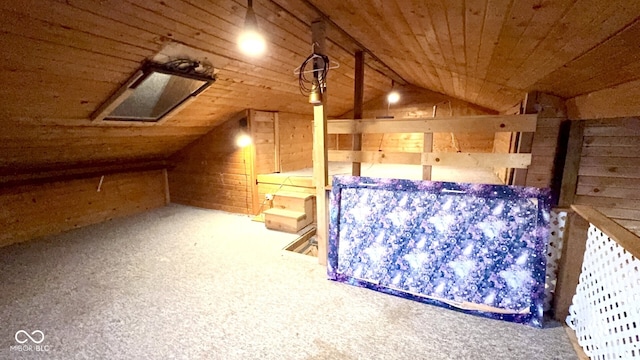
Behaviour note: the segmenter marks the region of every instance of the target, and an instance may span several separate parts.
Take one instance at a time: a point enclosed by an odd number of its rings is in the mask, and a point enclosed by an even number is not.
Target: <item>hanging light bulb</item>
[[[395,82],[396,81],[392,80],[391,85],[392,85],[391,90],[388,94],[387,97],[388,106],[390,106],[390,104],[394,104],[398,102],[400,99],[400,95],[398,91],[396,90],[395,89]]]
[[[252,0],[248,0],[248,6],[245,18],[244,28],[238,39],[238,45],[240,50],[245,54],[251,56],[258,56],[264,53],[266,49],[266,42],[264,37],[259,30],[256,17],[252,5]]]
[[[400,95],[398,91],[392,90],[387,96],[387,100],[389,104],[394,104],[398,102],[400,98]]]

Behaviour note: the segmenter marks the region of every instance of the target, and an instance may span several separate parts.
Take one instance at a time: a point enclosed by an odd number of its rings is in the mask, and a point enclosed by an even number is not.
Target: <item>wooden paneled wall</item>
[[[106,175],[100,185],[101,176],[72,180],[0,188],[0,246],[26,241],[31,239],[113,219],[119,217],[130,215],[166,205],[167,200],[166,173],[162,170],[153,170],[149,171],[122,173]]]
[[[312,154],[312,149],[313,145],[312,136],[312,127],[313,117],[310,115],[305,115],[279,112],[279,133],[280,141],[279,146],[281,171],[286,172],[301,169],[313,167]]]
[[[238,148],[235,142],[237,135],[240,131],[240,120],[244,112],[238,116],[229,120],[175,154],[168,161],[175,166],[169,171],[169,185],[172,202],[206,208],[239,213],[250,213],[252,206],[251,186],[252,147]]]
[[[640,235],[640,147],[640,118],[624,118],[612,120],[590,120],[585,122],[583,143],[579,168],[575,202],[577,204],[594,206],[605,215],[612,218],[622,225]]]
[[[436,118],[444,118],[452,116],[485,115],[496,112],[431,91],[413,86],[398,87],[397,88],[401,95],[400,101],[396,104],[388,105],[385,95],[364,103],[363,118],[367,119],[388,115],[397,118],[427,118],[433,116],[433,107],[436,106]],[[446,152],[491,152],[493,148],[494,133],[435,133],[433,141],[433,151]],[[386,151],[421,152],[423,145],[423,134],[388,133],[383,135],[379,134],[364,134],[362,142],[362,149],[368,151],[384,150]],[[351,135],[329,135],[329,149],[338,149],[345,150],[351,148]],[[352,112],[348,112],[339,118],[352,118]]]
[[[539,116],[536,129],[533,139],[531,151],[532,155],[532,162],[527,171],[526,186],[540,187],[541,188],[553,187],[555,182],[561,180],[557,178],[555,161],[558,153],[558,137],[560,136],[561,124],[566,119],[560,118],[547,118]]]
[[[276,162],[275,137],[275,119],[278,113],[272,112],[249,110],[249,126],[250,126],[254,152],[254,168],[255,174],[265,174],[272,173],[276,170],[275,160]]]

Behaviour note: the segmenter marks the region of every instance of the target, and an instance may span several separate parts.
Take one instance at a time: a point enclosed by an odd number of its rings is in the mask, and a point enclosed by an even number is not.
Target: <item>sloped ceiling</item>
[[[329,115],[337,116],[352,109],[353,95],[354,50],[366,51],[365,100],[375,99],[389,90],[392,79],[429,89],[497,111],[508,109],[520,102],[527,90],[542,90],[567,98],[618,86],[640,79],[640,2],[633,0],[616,1],[584,0],[533,1],[499,0],[418,1],[400,0],[254,0],[258,21],[269,40],[268,54],[258,60],[245,57],[236,50],[235,41],[243,22],[247,4],[240,0],[25,0],[0,2],[0,95],[0,174],[51,167],[166,157],[246,108],[311,114],[312,109],[300,93],[293,71],[311,51],[310,22],[323,15],[328,23],[328,55],[341,66],[330,74]],[[137,70],[144,60],[152,57],[170,40],[225,58],[216,83],[187,108],[161,125],[109,125],[89,122],[89,115]]]
[[[256,9],[261,29],[267,33],[269,44],[267,55],[257,59],[245,57],[236,50],[236,42],[246,10],[245,2],[166,0],[159,1],[83,0],[28,0],[14,2],[0,1],[0,76],[3,85],[0,89],[0,173],[27,172],[41,168],[166,157],[246,108],[283,111],[311,115],[312,107],[300,93],[294,70],[311,52],[311,34],[309,26],[272,2],[258,2]],[[153,57],[168,41],[176,41],[196,49],[214,54],[225,60],[215,83],[183,111],[162,124],[106,124],[88,121],[90,114],[139,68],[145,59]],[[327,47],[332,59],[340,64],[340,68],[331,71],[330,115],[338,115],[352,109],[354,60],[352,54],[333,42],[328,42]],[[367,99],[381,95],[391,87],[391,80],[367,65],[365,95]]]
[[[371,0],[307,0],[365,46],[410,83],[493,109],[501,111],[520,101],[525,91],[538,90],[569,98],[640,79],[640,2],[635,0],[465,0]],[[290,3],[295,0],[275,0]]]

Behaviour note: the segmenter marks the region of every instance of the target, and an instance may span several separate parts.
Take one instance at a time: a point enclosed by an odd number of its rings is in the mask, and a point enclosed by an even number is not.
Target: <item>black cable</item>
[[[190,74],[207,75],[211,75],[213,70],[211,65],[188,59],[175,59],[163,64],[166,69],[181,73]]]
[[[299,69],[299,87],[302,95],[307,96],[311,93],[314,83],[318,88],[321,93],[324,93],[326,89],[326,80],[329,68],[329,58],[325,55],[318,54],[314,52],[304,60]],[[312,79],[308,77],[305,70],[311,61],[313,61],[313,70],[308,71],[314,74]]]

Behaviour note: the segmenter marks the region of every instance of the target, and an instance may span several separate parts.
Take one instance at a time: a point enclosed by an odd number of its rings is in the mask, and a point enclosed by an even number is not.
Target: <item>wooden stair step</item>
[[[304,212],[278,208],[272,208],[264,211],[265,216],[268,215],[272,215],[299,220],[302,220],[306,218],[306,214]]]
[[[273,195],[277,197],[279,196],[293,198],[306,199],[311,198],[316,196],[308,193],[294,192],[280,191]]]
[[[313,219],[303,212],[277,208],[272,208],[264,211],[265,217],[265,225],[268,229],[296,233],[301,229],[311,223]]]
[[[273,207],[283,209],[303,212],[312,218],[313,214],[313,206],[315,195],[311,194],[304,193],[286,192],[279,192],[274,195],[273,203]]]

